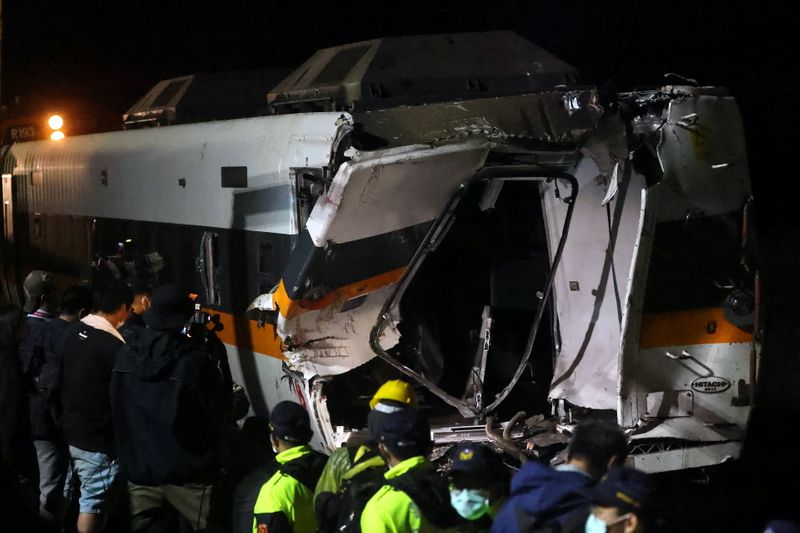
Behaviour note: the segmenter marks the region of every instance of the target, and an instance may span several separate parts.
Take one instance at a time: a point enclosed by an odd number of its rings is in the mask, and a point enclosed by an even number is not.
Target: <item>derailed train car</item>
[[[676,86],[612,95],[561,84],[500,90],[491,96],[460,94],[452,100],[414,103],[386,100],[340,110],[334,95],[301,87],[295,100],[287,96],[315,66],[312,61],[269,96],[276,113],[295,105],[295,112],[271,116],[93,135],[5,147],[2,153],[4,218],[3,285],[9,297],[16,295],[21,271],[35,267],[57,270],[65,280],[91,276],[89,265],[135,242],[141,266],[159,281],[190,280],[208,310],[220,315],[234,378],[245,386],[257,413],[285,398],[300,401],[312,412],[318,446],[335,448],[364,423],[368,398],[383,380],[402,374],[415,383],[439,443],[495,438],[531,454],[544,454],[563,443],[562,433],[584,417],[614,418],[631,435],[631,461],[648,472],[712,465],[739,454],[757,382],[759,293],[749,228],[750,193],[744,136],[735,100],[721,88]],[[375,59],[375,41],[344,49],[355,63]],[[340,52],[313,75],[328,78]],[[378,96],[394,94],[393,86],[372,83]],[[504,437],[497,437],[492,425],[504,427]]]

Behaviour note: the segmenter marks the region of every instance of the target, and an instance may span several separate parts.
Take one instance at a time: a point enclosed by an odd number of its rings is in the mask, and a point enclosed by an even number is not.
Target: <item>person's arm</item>
[[[284,513],[280,511],[270,513],[261,513],[253,515],[255,524],[254,529],[254,533],[293,533],[293,529],[288,519]]]
[[[214,332],[208,332],[206,347],[208,351],[208,364],[204,371],[204,380],[206,384],[206,390],[209,391],[215,413],[218,417],[227,417],[231,412],[233,396],[233,383],[226,348]]]
[[[291,504],[291,499],[287,493],[288,487],[284,478],[273,476],[261,487],[253,509],[254,519],[254,533],[293,533],[293,525],[286,512]]]

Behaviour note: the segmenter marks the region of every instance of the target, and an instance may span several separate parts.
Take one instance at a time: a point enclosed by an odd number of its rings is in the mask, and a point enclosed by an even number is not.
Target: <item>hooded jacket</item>
[[[587,503],[585,490],[595,484],[594,480],[584,473],[572,470],[558,470],[537,462],[526,463],[513,478],[511,484],[511,494],[495,518],[491,532],[527,531],[554,523],[561,524],[568,514]]]
[[[62,430],[67,443],[84,451],[97,452],[116,457],[116,450],[109,390],[115,354],[124,344],[116,330],[103,318],[96,315],[89,315],[82,320],[67,327],[62,338],[61,348],[62,360],[61,390],[62,418]]]
[[[130,482],[142,485],[178,484],[211,481],[217,468],[216,446],[218,431],[230,402],[231,386],[220,370],[220,364],[209,345],[173,332],[145,329],[131,343],[126,345],[117,353],[111,383],[112,406],[119,458]]]

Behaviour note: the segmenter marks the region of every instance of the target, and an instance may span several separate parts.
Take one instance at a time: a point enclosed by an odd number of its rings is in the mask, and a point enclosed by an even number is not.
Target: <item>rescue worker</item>
[[[450,502],[455,510],[466,522],[459,525],[459,531],[468,532],[489,532],[494,518],[508,494],[508,471],[497,454],[487,447],[479,444],[466,443],[455,447],[449,475],[450,487]]]
[[[446,481],[437,473],[426,456],[432,447],[429,423],[423,415],[414,409],[404,409],[387,415],[382,419],[378,449],[390,469],[384,474],[385,483],[368,502],[363,511],[360,523],[362,531],[371,533],[390,532],[403,533],[440,531],[454,528],[459,522],[458,516],[450,505],[450,497]]]
[[[325,463],[325,456],[311,449],[308,444],[312,436],[309,417],[305,409],[298,404],[290,401],[284,401],[277,404],[270,414],[271,443],[275,453],[274,472],[262,486],[255,503],[254,510],[253,533],[315,533],[317,525],[313,509],[313,488],[316,484]]]
[[[378,430],[380,422],[385,414],[416,406],[416,397],[410,384],[401,380],[392,380],[384,383],[376,392],[369,403],[370,410],[367,421],[368,428],[366,436],[361,433],[354,433],[345,445],[332,453],[326,464],[315,491],[314,502],[320,532],[346,531],[349,522],[357,526],[361,511],[366,502],[383,483],[383,473],[387,466],[377,450]],[[346,486],[343,491],[343,481]]]
[[[605,478],[593,488],[589,495],[589,500],[591,504],[591,513],[585,523],[584,528],[579,530],[588,533],[639,533],[648,530],[646,526],[653,524],[652,492],[652,484],[648,475],[644,473],[628,467],[618,466],[610,469]]]

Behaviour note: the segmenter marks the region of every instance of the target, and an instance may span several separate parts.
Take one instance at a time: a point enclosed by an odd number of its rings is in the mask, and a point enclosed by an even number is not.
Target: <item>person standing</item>
[[[336,531],[348,531],[358,526],[363,507],[371,497],[383,484],[383,474],[386,470],[386,463],[377,450],[380,423],[385,415],[403,409],[416,407],[416,397],[411,384],[401,380],[390,380],[381,385],[369,402],[370,410],[367,419],[368,430],[366,436],[359,432],[351,436],[346,445],[334,451],[329,457],[315,489],[314,503],[320,532],[325,533]]]
[[[6,303],[0,303],[0,514],[3,518],[2,525],[4,531],[27,531],[33,529],[37,522],[38,514],[35,501],[35,495],[27,493],[20,469],[25,453],[24,436],[20,430],[20,409],[24,402],[19,363],[18,346],[25,332],[25,314],[17,305]]]
[[[3,303],[0,308],[0,458],[9,466],[18,465],[22,451],[21,421],[19,412],[23,403],[23,390],[18,348],[25,331],[25,315],[19,307],[13,304]]]
[[[120,329],[120,332],[125,339],[127,343],[132,343],[135,338],[147,327],[144,318],[144,313],[151,307],[151,297],[152,291],[149,283],[141,278],[134,278],[127,281],[128,286],[131,288],[134,296],[131,313],[125,323]]]
[[[148,328],[140,330],[117,354],[111,384],[112,407],[120,461],[127,478],[132,532],[145,531],[165,504],[170,504],[186,519],[196,532],[208,528],[212,484],[219,470],[218,441],[221,426],[229,408],[232,385],[209,339],[185,336],[182,331],[192,317],[194,305],[188,294],[175,284],[157,287],[153,292],[151,307],[142,316]]]
[[[656,523],[653,501],[654,491],[652,482],[647,474],[628,467],[614,466],[589,494],[589,501],[591,505],[591,512],[585,522],[584,527],[576,530],[591,533],[640,533],[651,530]]]
[[[84,286],[73,286],[65,290],[61,298],[60,313],[58,317],[45,323],[40,318],[30,329],[36,332],[31,341],[26,341],[26,348],[33,353],[32,358],[37,360],[35,374],[31,376],[31,384],[28,396],[31,429],[39,467],[39,483],[40,515],[46,521],[52,523],[62,509],[64,484],[69,466],[69,454],[60,429],[61,405],[59,396],[61,384],[61,342],[66,328],[87,314],[93,304],[90,290]]]
[[[122,326],[130,313],[133,296],[131,289],[122,281],[110,280],[99,285],[94,292],[94,312],[66,329],[62,343],[63,366],[61,396],[63,412],[62,419],[63,432],[80,486],[79,511],[77,527],[79,533],[94,533],[103,529],[103,521],[112,506],[119,468],[117,461],[109,390],[115,355],[125,341],[117,329]]]
[[[384,416],[379,432],[380,437],[378,448],[390,469],[384,474],[385,483],[367,503],[361,516],[361,531],[375,533],[389,532],[396,533],[428,532],[447,530],[456,527],[460,520],[450,504],[450,497],[446,481],[437,473],[427,458],[432,446],[429,423],[423,415],[414,409],[404,409]]]
[[[451,505],[466,522],[459,525],[459,531],[473,533],[489,531],[494,518],[508,494],[508,470],[496,452],[483,445],[469,443],[456,446],[453,450],[452,461],[449,473]]]
[[[313,507],[313,491],[324,466],[326,457],[322,454],[310,448],[308,444],[312,436],[308,412],[296,402],[283,401],[274,406],[270,415],[270,439],[273,449],[276,453],[272,474],[260,489],[254,508],[253,533],[314,533],[317,528]]]
[[[26,313],[27,334],[25,339],[19,347],[20,362],[27,398],[30,429],[34,444],[39,440],[48,436],[49,430],[42,412],[38,392],[38,383],[44,362],[44,339],[47,326],[57,315],[57,296],[53,285],[52,274],[41,270],[34,270],[27,275],[23,283],[24,293],[26,298],[23,309]],[[40,466],[42,463],[41,454],[50,455],[50,450],[36,448]]]
[[[23,309],[26,313],[27,334],[25,339],[19,347],[19,354],[22,373],[26,386],[26,393],[36,397],[37,384],[44,361],[44,334],[47,324],[57,316],[57,295],[53,284],[52,275],[48,272],[40,270],[34,270],[27,275],[23,284],[24,293],[26,298]],[[30,417],[31,429],[34,441],[47,429],[39,427],[41,417],[39,413],[33,412]]]
[[[579,423],[567,449],[567,463],[554,468],[538,462],[528,462],[513,476],[511,483],[511,495],[495,518],[491,532],[527,531],[546,526],[562,526],[571,513],[587,504],[586,493],[612,466],[624,463],[627,452],[627,438],[615,423],[591,420]]]

